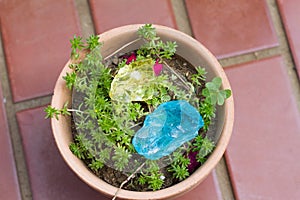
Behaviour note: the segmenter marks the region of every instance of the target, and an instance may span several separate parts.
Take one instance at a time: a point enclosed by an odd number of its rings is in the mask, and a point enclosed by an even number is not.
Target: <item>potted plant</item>
[[[72,46],[71,58],[62,70],[55,87],[51,105],[46,108],[47,117],[52,117],[51,121],[54,138],[62,156],[71,169],[85,182],[94,189],[107,195],[124,199],[160,199],[171,198],[181,195],[195,187],[211,172],[221,158],[229,141],[233,124],[233,101],[229,83],[223,70],[213,55],[198,42],[189,36],[176,30],[162,26],[147,24],[145,25],[131,25],[113,29],[98,36],[91,36],[84,45],[81,38],[76,36],[71,40]]]

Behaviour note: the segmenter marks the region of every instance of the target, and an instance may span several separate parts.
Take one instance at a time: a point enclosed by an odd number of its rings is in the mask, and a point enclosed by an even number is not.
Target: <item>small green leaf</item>
[[[209,82],[205,84],[206,88],[210,90],[216,90],[219,88],[216,86],[217,85],[213,83],[215,82]]]
[[[144,185],[147,181],[146,177],[143,175],[141,175],[138,179],[138,181],[140,185]]]
[[[103,167],[104,165],[102,162],[96,159],[96,160],[93,159],[91,163],[88,165],[93,171],[97,171]]]
[[[84,46],[84,43],[82,42],[82,38],[79,36],[74,35],[73,39],[70,40],[72,52],[71,50],[71,57],[75,58],[76,60],[79,56],[79,53],[78,55],[77,50],[81,50]]]
[[[91,35],[90,37],[86,39],[87,45],[88,43],[88,48],[91,50],[95,49],[96,47],[100,45],[99,38],[99,36],[97,35]]]
[[[209,93],[210,95],[209,90],[208,88],[204,88],[202,91],[202,95],[206,97],[209,97]]]
[[[152,40],[157,39],[156,35],[156,31],[154,27],[153,28],[152,24],[145,24],[145,25],[139,28],[138,30],[138,34],[139,36],[144,38],[148,40]]]
[[[180,181],[185,179],[185,178],[189,176],[189,174],[187,166],[185,166],[179,163],[173,163],[172,165],[171,163],[171,167],[168,170],[168,171],[173,173],[173,177],[174,177],[180,180]]]
[[[84,159],[85,157],[83,152],[80,146],[75,143],[71,143],[69,146],[70,151],[77,157],[80,159]]]
[[[64,75],[63,78],[66,82],[66,84],[67,88],[71,90],[74,84],[75,84],[76,78],[76,74],[74,71],[70,73],[67,72],[65,77]]]
[[[226,98],[229,98],[230,97],[232,93],[230,89],[226,89],[224,90],[226,94]]]
[[[212,152],[215,146],[213,142],[209,139],[206,137],[205,137],[202,142],[201,147],[198,153],[199,157],[205,158],[203,157],[205,157]]]
[[[206,68],[203,68],[199,66],[196,68],[198,77],[202,80],[205,80],[206,79],[206,75],[207,73],[205,69]]]
[[[225,99],[229,97],[231,95],[231,91],[227,89],[225,90],[220,90],[221,84],[222,86],[222,81],[220,77],[216,77],[210,82],[206,83],[206,89],[205,87],[202,91],[203,96],[207,97],[206,98],[205,101],[212,104],[213,105],[217,104],[219,105],[223,105],[225,101]]]
[[[212,104],[213,105],[215,105],[216,104],[218,100],[218,96],[215,94],[211,94],[206,100]]]
[[[222,83],[222,79],[220,77],[217,77],[213,78],[212,82],[214,83],[217,89],[219,89],[221,87]]]
[[[60,111],[60,114],[65,115],[69,115],[70,117],[71,114],[68,110],[68,102],[66,102],[63,107]]]
[[[51,118],[55,117],[58,121],[58,116],[60,113],[60,111],[59,110],[55,108],[50,105],[48,105],[45,109],[44,111],[46,112],[46,117],[45,115],[46,120],[47,118]]]
[[[223,105],[225,100],[224,96],[223,95],[219,93],[217,96],[217,104],[219,105]]]

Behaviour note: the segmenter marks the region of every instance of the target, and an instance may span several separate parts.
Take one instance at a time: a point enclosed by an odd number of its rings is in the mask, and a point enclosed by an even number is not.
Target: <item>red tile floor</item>
[[[300,20],[298,16],[300,5],[298,0],[230,0],[222,1],[200,0],[158,0],[148,1],[126,0],[15,0],[0,0],[0,82],[0,199],[14,200],[15,199],[58,200],[108,199],[87,186],[67,167],[56,148],[51,131],[49,120],[44,119],[43,107],[50,102],[56,78],[69,56],[69,39],[75,34],[101,33],[109,29],[126,24],[135,23],[153,23],[165,25],[189,33],[214,53],[224,67],[232,86],[235,103],[235,123],[232,138],[223,159],[209,177],[196,188],[178,199],[213,200],[272,200],[293,200],[300,199],[300,149],[300,86],[299,82],[300,68]]]

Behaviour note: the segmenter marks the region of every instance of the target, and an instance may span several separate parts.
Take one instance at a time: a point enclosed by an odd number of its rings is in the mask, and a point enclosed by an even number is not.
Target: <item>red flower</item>
[[[128,57],[124,57],[127,59],[126,64],[130,64],[131,62],[136,60],[136,55],[137,54],[133,53]]]
[[[163,68],[163,64],[160,63],[159,64],[158,59],[155,64],[153,66],[153,70],[156,76],[158,76],[161,72]]]

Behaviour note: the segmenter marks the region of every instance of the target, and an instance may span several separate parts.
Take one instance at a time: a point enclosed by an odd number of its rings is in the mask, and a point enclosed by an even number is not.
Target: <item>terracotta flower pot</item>
[[[205,163],[198,169],[187,179],[171,187],[157,191],[141,192],[122,190],[118,193],[118,198],[127,199],[171,199],[183,194],[191,190],[204,180],[209,173],[213,170],[221,158],[228,144],[232,132],[234,117],[233,97],[229,97],[223,106],[217,109],[217,120],[216,129],[213,136],[216,143],[216,147]],[[177,53],[195,66],[200,66],[206,68],[207,73],[207,80],[209,81],[216,76],[221,77],[223,82],[223,88],[231,89],[227,78],[222,68],[214,56],[201,44],[190,36],[178,31],[167,27],[155,25],[158,36],[163,40],[172,41],[176,41],[178,45]],[[52,118],[51,122],[54,136],[56,143],[63,158],[72,170],[87,184],[96,190],[108,196],[113,196],[118,189],[102,180],[91,172],[80,159],[73,155],[69,149],[69,145],[72,141],[71,128],[70,126],[71,122],[71,118],[61,116],[59,120]],[[126,44],[138,38],[137,31],[141,25],[137,25],[131,25],[113,29],[100,35],[100,39],[104,44],[101,50],[104,58]],[[68,67],[70,60],[63,69],[56,83],[52,100],[52,107],[62,108],[66,101],[71,102],[71,94],[70,90],[66,88],[66,84],[62,77],[71,70]],[[141,43],[137,42],[125,48],[125,52],[137,49]]]

